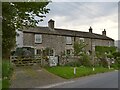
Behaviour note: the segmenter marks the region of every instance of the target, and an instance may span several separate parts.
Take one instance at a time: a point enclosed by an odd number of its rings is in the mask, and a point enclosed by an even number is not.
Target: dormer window
[[[35,43],[42,43],[42,35],[40,34],[35,34]]]
[[[70,37],[66,37],[66,43],[67,45],[71,45],[72,43],[72,38]]]

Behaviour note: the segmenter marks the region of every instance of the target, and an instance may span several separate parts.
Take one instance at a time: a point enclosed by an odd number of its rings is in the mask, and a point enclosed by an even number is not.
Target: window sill
[[[37,44],[43,44],[41,43],[34,43]]]
[[[65,44],[68,45],[73,45],[71,44]]]

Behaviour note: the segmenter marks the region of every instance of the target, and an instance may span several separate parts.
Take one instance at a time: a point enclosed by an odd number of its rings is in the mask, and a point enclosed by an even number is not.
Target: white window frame
[[[42,35],[40,34],[35,34],[35,43],[42,43]]]
[[[108,42],[108,46],[110,47],[111,46],[111,42],[109,40]]]
[[[84,42],[84,38],[79,38],[80,42],[82,42],[80,41]]]
[[[74,50],[71,49],[66,49],[65,51],[66,55],[72,55],[72,51]],[[70,54],[67,53],[67,50],[70,50]]]
[[[72,43],[72,37],[66,37],[66,43],[67,45],[71,45]]]
[[[36,50],[36,55],[41,55],[42,52],[41,49],[37,49]],[[37,52],[39,50],[40,50],[40,53]]]

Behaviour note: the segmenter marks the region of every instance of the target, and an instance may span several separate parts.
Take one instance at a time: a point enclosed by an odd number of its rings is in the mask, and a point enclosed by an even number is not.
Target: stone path
[[[10,88],[33,88],[40,87],[48,85],[62,82],[66,81],[66,80],[50,73],[44,69],[39,67],[40,66],[34,66],[30,67],[31,66],[27,67],[19,67],[15,68],[15,70],[12,77],[11,81],[11,85]]]

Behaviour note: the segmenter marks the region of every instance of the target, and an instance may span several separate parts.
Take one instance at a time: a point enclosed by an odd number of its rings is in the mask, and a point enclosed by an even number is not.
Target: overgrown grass
[[[4,90],[8,90],[6,89],[9,88],[10,84],[10,80],[12,73],[13,69],[9,61],[10,60],[2,60],[2,87]]]
[[[114,69],[110,69],[101,67],[96,67],[94,72],[93,69],[94,68],[86,67],[76,67],[76,75],[74,75],[74,67],[63,66],[59,66],[57,67],[46,67],[46,71],[47,70],[52,73],[61,77],[66,78],[64,79],[69,79],[79,77],[85,76],[93,74],[106,72],[111,71]]]

